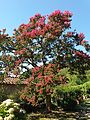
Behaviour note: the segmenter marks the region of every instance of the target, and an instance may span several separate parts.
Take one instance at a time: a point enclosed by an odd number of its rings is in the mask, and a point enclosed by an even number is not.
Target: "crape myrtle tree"
[[[17,71],[17,69],[23,70],[23,67],[29,74],[24,81],[27,85],[23,91],[22,92],[21,98],[35,105],[38,103],[40,97],[46,100],[46,106],[48,111],[52,110],[51,109],[51,95],[53,92],[55,86],[58,85],[62,84],[66,84],[67,80],[64,76],[62,76],[58,75],[61,69],[68,67],[72,75],[73,71],[78,71],[81,76],[85,74],[85,70],[90,69],[90,59],[89,55],[88,55],[82,51],[76,49],[76,46],[82,46],[87,50],[85,51],[89,51],[90,47],[87,41],[83,39],[85,38],[85,37],[83,33],[78,33],[74,30],[72,33],[71,28],[71,21],[72,13],[68,11],[60,12],[62,11],[58,10],[55,11],[49,15],[43,16],[40,14],[36,14],[35,16],[31,17],[28,23],[26,24],[22,24],[16,29],[15,30],[13,37],[15,50],[14,51],[15,62],[14,63],[14,73],[18,74],[20,73],[15,71]]]

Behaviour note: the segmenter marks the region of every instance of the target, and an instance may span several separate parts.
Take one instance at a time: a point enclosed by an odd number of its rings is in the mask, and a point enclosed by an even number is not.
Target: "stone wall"
[[[12,98],[17,97],[18,97],[19,93],[25,86],[24,84],[17,85],[15,84],[0,84],[0,101],[2,101],[7,98],[12,97]]]

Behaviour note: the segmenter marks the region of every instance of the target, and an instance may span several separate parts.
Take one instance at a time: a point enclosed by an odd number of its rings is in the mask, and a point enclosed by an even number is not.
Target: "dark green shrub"
[[[56,90],[55,95],[54,93],[57,103],[57,105],[62,107],[63,109],[67,110],[71,110],[76,109],[76,106],[83,102],[83,92],[80,85],[74,86],[66,85],[62,85],[64,86],[60,86],[56,88]]]
[[[77,90],[73,91],[71,91],[67,93],[67,92],[63,94],[63,97],[61,101],[61,105],[64,109],[73,110],[75,109],[77,105],[81,103],[83,100],[83,95],[81,91]]]

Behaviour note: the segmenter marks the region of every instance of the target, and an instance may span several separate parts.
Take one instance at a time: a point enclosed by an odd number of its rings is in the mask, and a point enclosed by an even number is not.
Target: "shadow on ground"
[[[88,98],[85,103],[86,104],[84,104],[80,107],[79,107],[78,111],[71,111],[73,112],[69,111],[64,111],[61,109],[55,110],[57,111],[51,111],[53,112],[46,114],[48,113],[34,113],[28,114],[27,120],[90,120],[90,98]]]

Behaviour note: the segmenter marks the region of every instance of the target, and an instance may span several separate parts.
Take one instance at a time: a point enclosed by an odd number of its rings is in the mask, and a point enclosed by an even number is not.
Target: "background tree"
[[[0,70],[1,76],[3,74],[7,75],[5,74],[8,74],[8,72],[13,70],[14,66],[14,54],[13,54],[15,50],[14,46],[13,45],[14,41],[9,35],[5,33],[6,31],[6,29],[4,29],[0,31]]]

